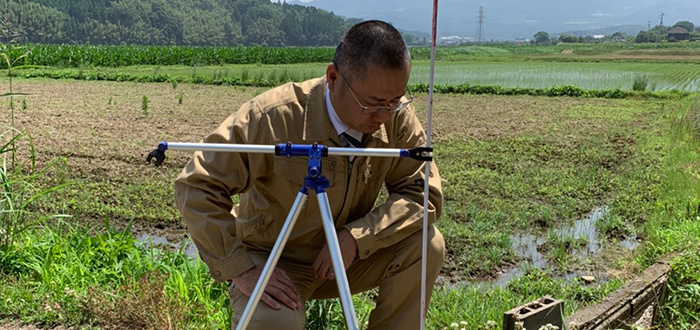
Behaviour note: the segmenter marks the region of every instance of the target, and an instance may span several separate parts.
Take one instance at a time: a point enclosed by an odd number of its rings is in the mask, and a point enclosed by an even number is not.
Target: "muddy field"
[[[182,84],[174,88],[169,84],[34,80],[19,80],[13,85],[14,91],[31,94],[25,98],[15,99],[15,127],[32,135],[40,166],[62,159],[49,173],[45,184],[73,181],[72,185],[49,202],[51,210],[73,215],[74,222],[102,228],[107,218],[114,226],[123,227],[129,220],[134,219],[134,232],[138,235],[146,233],[167,237],[170,241],[179,241],[186,237],[183,223],[174,207],[171,182],[190,156],[190,152],[169,152],[165,165],[157,168],[145,162],[145,157],[160,141],[183,142],[197,142],[244,102],[261,92],[262,88],[241,88]],[[581,115],[572,120],[571,113],[585,113],[588,109],[625,107],[625,101],[598,99],[508,96],[437,95],[434,104],[434,144],[473,141],[496,141],[521,136],[536,136],[545,130],[561,149],[578,148],[580,134],[601,134],[610,128],[596,115]],[[416,95],[415,107],[424,122],[427,95]],[[449,268],[455,270],[459,268],[457,259],[449,259]],[[10,122],[10,112],[5,110],[2,119],[7,126]],[[617,141],[622,153],[628,146],[625,140]],[[435,162],[461,162],[453,159],[441,159],[439,154]],[[626,121],[622,125],[634,125],[636,120]],[[442,185],[456,184],[455,179]],[[449,173],[443,173],[443,178],[450,178]],[[637,106],[645,101],[634,101]],[[6,82],[0,88],[8,89]],[[652,102],[650,108],[659,106]],[[448,201],[455,199],[446,195]]]

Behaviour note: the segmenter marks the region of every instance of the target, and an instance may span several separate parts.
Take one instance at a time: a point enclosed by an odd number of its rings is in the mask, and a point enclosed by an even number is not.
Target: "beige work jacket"
[[[276,155],[197,151],[175,181],[175,200],[203,260],[207,264],[214,279],[221,282],[231,279],[256,266],[248,253],[252,250],[271,250],[302,185],[307,172],[307,157],[281,157]],[[357,242],[359,258],[365,259],[376,251],[402,240],[422,228],[424,163],[408,158],[357,157],[352,164],[345,156],[333,156],[322,159],[322,173],[330,182],[327,194],[337,230],[347,228]],[[204,143],[224,143],[269,145],[282,143],[311,144],[315,142],[332,147],[340,146],[341,141],[328,116],[324,99],[326,79],[321,78],[299,83],[289,83],[265,92],[246,103],[204,139]],[[316,194],[310,191],[308,200],[302,210],[281,257],[304,263],[313,263],[325,241]],[[399,113],[391,114],[387,122],[373,135],[366,134],[362,145],[366,148],[411,148],[425,145],[426,135],[410,106]],[[441,184],[437,168],[431,163],[429,222],[434,223],[440,214],[442,206]],[[374,207],[383,184],[390,195],[384,203]],[[231,196],[240,194],[240,204],[234,205]]]

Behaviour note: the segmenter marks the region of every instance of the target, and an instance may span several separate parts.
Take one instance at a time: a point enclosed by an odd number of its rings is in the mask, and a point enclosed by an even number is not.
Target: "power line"
[[[660,16],[661,22],[660,20],[660,25],[663,26],[663,19],[665,15],[666,14],[662,12]]]
[[[484,13],[483,6],[479,6],[478,26],[476,34],[476,38],[475,38],[477,42],[483,42],[484,40],[484,32],[483,28],[484,18],[485,18]]]

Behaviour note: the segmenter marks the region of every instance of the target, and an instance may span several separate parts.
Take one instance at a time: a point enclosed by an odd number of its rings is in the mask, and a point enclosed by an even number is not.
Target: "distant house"
[[[681,26],[676,26],[674,27],[668,31],[668,40],[670,41],[674,41],[689,40],[690,36],[690,31],[685,28]]]
[[[440,37],[437,41],[438,44],[447,45],[454,45],[459,44],[463,42],[468,42],[473,41],[473,38],[457,36],[442,36],[444,37]]]

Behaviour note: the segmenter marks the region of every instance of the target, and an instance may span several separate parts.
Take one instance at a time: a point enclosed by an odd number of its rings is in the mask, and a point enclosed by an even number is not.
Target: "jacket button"
[[[367,255],[371,252],[369,250],[365,250],[364,253],[366,255]]]
[[[221,272],[217,270],[217,271],[214,272],[214,275],[218,277],[219,276],[221,276]]]

